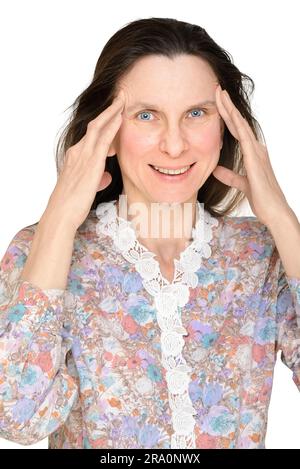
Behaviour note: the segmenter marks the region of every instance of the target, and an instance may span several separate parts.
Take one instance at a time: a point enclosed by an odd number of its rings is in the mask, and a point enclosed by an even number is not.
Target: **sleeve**
[[[279,269],[277,295],[276,311],[277,325],[277,348],[276,352],[281,351],[281,360],[286,366],[292,370],[293,374],[293,380],[300,391],[300,278],[288,276],[285,273],[283,265],[279,257]]]
[[[78,394],[77,385],[74,380],[68,373],[66,363],[66,354],[71,348],[71,338],[64,326],[66,318],[64,307],[64,290],[52,289],[44,290],[27,281],[20,280],[20,276],[27,258],[35,228],[27,227],[17,233],[9,245],[0,263],[0,437],[25,445],[33,444],[48,436],[66,421]]]

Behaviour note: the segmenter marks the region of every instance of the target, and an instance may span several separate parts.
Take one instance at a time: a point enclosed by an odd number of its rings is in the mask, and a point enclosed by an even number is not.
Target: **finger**
[[[219,86],[216,91],[216,100],[217,106],[221,116],[223,119],[231,134],[238,140],[238,135],[236,130],[231,119],[228,111],[225,105],[223,102],[221,94],[221,87]]]
[[[107,156],[108,153],[114,139],[119,129],[122,122],[122,118],[121,114],[120,114],[116,116],[104,126],[101,129],[98,133],[98,137],[95,143],[94,151],[98,150],[101,148],[105,150]],[[112,156],[114,155],[110,155],[108,156]]]
[[[110,108],[111,110],[110,114],[107,114],[106,119],[106,123],[112,118],[119,113],[122,108],[121,104],[122,102],[124,106],[122,95],[120,96],[118,95],[114,100],[112,104],[101,113],[92,121],[90,121],[85,134],[82,137],[77,143],[72,146],[82,152],[83,147],[87,147],[87,145],[91,145],[97,138],[97,130],[95,129],[97,126],[95,121],[100,118],[101,114],[103,116],[104,112]],[[91,122],[95,122],[92,127]],[[105,119],[102,119],[103,124]],[[96,135],[94,138],[94,133]]]
[[[238,130],[236,124],[237,120],[240,121],[240,125],[244,125],[246,131],[250,140],[254,146],[257,142],[256,138],[249,124],[246,119],[242,116],[240,112],[234,104],[231,99],[227,91],[223,89],[223,92],[219,91],[219,95],[221,100],[222,105],[225,111],[227,117],[235,131],[237,137],[234,135],[239,141],[239,137]]]
[[[122,118],[121,114],[123,110],[124,106],[124,102],[122,98],[117,97],[111,105],[107,108],[95,119],[89,122],[84,140],[83,147],[83,151],[89,153],[93,152],[98,142],[100,137],[102,141],[104,146],[110,144],[111,139],[111,135],[115,134],[121,123]]]
[[[223,183],[231,187],[237,188],[237,189],[243,191],[241,192],[247,193],[248,185],[248,183],[247,176],[240,175],[236,173],[228,168],[221,166],[218,165],[213,172],[213,175]]]
[[[102,111],[95,119],[91,120],[88,124],[88,128],[95,129],[97,130],[108,122],[116,115],[117,115],[122,112],[123,109],[125,104],[125,100],[122,97],[122,95],[118,95],[109,106]]]
[[[250,133],[246,124],[246,120],[241,115],[239,111],[234,105],[229,97],[229,95],[221,92],[219,87],[219,90],[216,94],[219,99],[218,101],[220,105],[220,112],[224,115],[225,122],[233,136],[239,141],[243,154],[247,159],[247,155],[252,153],[256,151],[255,147],[257,142],[254,135],[252,131]]]

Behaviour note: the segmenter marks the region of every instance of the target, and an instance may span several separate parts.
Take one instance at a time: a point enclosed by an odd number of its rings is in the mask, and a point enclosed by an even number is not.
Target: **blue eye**
[[[205,111],[201,109],[195,109],[191,111],[190,112],[194,113],[195,111],[198,112],[200,111],[205,113]],[[198,117],[197,115],[196,117]]]
[[[144,116],[148,114],[148,115],[152,113],[151,112],[145,111],[144,111],[140,113],[136,116],[143,115]],[[145,119],[141,119],[139,120],[143,120]],[[147,119],[145,120],[150,120],[148,119]]]
[[[146,116],[152,114],[152,113],[148,111],[144,111],[140,113],[137,116],[137,117],[141,115],[145,116],[146,114]],[[201,109],[195,109],[190,111],[192,113],[201,111],[201,112],[205,113],[205,111]],[[198,115],[195,116],[195,113],[194,116],[195,117],[202,117]],[[150,120],[148,119],[138,119],[141,120]]]

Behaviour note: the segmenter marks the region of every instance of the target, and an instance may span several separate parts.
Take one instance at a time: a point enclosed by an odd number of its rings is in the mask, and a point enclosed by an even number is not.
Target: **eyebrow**
[[[133,109],[142,108],[146,108],[149,110],[154,111],[159,110],[159,107],[153,104],[151,104],[144,102],[138,102],[134,103],[126,109],[129,111],[129,112],[135,110]],[[210,105],[212,106],[216,105],[216,101],[212,100],[204,100],[206,101],[199,102],[193,105],[189,106],[187,110],[189,110],[193,108],[201,107],[206,105]]]

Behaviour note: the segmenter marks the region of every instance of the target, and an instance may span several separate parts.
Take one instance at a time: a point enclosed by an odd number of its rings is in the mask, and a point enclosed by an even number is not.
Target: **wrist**
[[[49,234],[58,232],[68,236],[74,237],[77,230],[69,223],[68,223],[63,215],[57,212],[49,212],[48,213],[46,209],[39,221],[38,226],[39,231],[45,231],[49,236]]]
[[[273,233],[279,230],[286,230],[290,227],[295,225],[299,225],[299,222],[295,213],[291,208],[292,207],[288,206],[282,209],[277,211],[277,215],[272,217],[270,221],[267,225],[267,226],[271,233],[273,232]]]

